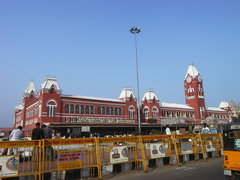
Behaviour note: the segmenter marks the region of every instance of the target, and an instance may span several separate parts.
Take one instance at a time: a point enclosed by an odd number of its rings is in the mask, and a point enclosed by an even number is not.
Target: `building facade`
[[[24,92],[22,103],[16,106],[14,122],[14,127],[21,125],[25,130],[29,128],[29,133],[35,127],[35,123],[39,122],[42,124],[46,124],[54,128],[65,128],[67,132],[77,134],[84,132],[95,131],[103,131],[105,135],[109,129],[114,130],[113,131],[121,129],[122,132],[131,132],[138,127],[137,100],[133,92],[130,88],[125,88],[121,90],[120,95],[118,99],[101,98],[69,95],[63,94],[56,78],[47,78],[42,85],[40,90],[36,91],[34,83],[31,81]],[[182,104],[161,102],[153,90],[147,90],[142,99],[140,107],[140,112],[141,126],[147,129],[163,127],[168,124],[179,126],[187,126],[191,124],[198,124],[208,120],[208,121],[227,122],[231,121],[230,116],[231,111],[227,102],[223,101],[218,108],[206,108],[205,103],[205,99],[202,78],[194,65],[189,65],[184,81],[186,104]]]

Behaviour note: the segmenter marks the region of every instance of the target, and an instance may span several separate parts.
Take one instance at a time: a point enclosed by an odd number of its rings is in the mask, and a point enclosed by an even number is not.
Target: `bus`
[[[230,124],[226,124],[223,128],[223,142],[224,148],[223,146],[224,156],[224,175],[230,179],[235,179],[239,178],[240,174],[240,123],[228,123]]]

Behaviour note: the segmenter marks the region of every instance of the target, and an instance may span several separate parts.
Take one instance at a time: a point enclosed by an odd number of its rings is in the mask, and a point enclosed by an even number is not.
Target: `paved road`
[[[134,170],[127,172],[121,173],[117,175],[111,177],[107,177],[103,179],[114,180],[129,180],[127,179],[135,180],[226,180],[225,176],[223,174],[223,158],[212,158],[205,162],[203,160],[195,161],[191,161],[186,163],[180,167],[179,167],[175,165],[164,165],[163,167],[159,167],[151,170],[147,173],[145,173],[142,171],[138,171]]]

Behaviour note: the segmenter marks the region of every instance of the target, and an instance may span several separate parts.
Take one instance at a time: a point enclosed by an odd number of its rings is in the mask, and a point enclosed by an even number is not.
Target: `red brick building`
[[[38,122],[43,123],[55,128],[65,128],[67,132],[77,134],[84,132],[104,131],[103,134],[114,131],[131,132],[138,127],[137,108],[137,103],[136,98],[132,90],[128,88],[121,89],[119,99],[100,98],[80,96],[70,95],[63,94],[56,78],[47,78],[42,85],[40,90],[36,91],[34,84],[31,80],[24,93],[22,103],[16,106],[15,112],[14,127],[22,125],[25,130],[28,129],[31,133],[31,129],[35,127],[35,123]],[[206,109],[202,78],[194,65],[190,65],[184,80],[184,84],[186,100],[186,104],[166,103],[160,101],[153,90],[147,90],[142,99],[140,107],[141,115],[141,124],[143,128],[158,128],[169,124],[181,126],[186,126],[190,124],[200,123],[204,120],[208,120],[213,119],[220,122],[228,122],[230,119],[230,109],[227,102],[222,102],[219,108],[210,108]]]

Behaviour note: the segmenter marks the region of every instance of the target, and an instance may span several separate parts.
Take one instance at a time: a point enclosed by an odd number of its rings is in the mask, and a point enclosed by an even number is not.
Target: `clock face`
[[[201,76],[198,76],[198,81],[201,82],[202,80]]]
[[[186,80],[189,84],[192,80],[192,79],[189,75]]]

